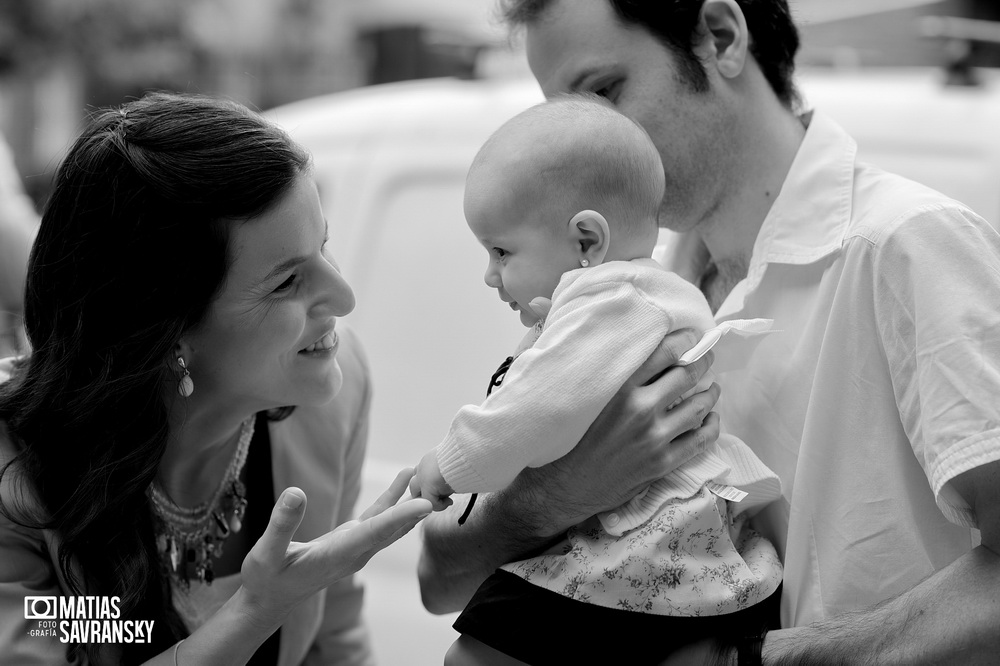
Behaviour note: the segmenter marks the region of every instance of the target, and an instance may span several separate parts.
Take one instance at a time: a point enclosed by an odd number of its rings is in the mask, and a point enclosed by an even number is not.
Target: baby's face
[[[487,286],[497,289],[499,298],[520,314],[521,323],[530,328],[539,319],[529,306],[531,300],[539,297],[550,298],[564,272],[579,267],[579,257],[568,234],[568,219],[564,221],[555,217],[564,213],[543,204],[529,207],[525,206],[498,205],[498,199],[485,192],[478,192],[467,189],[465,210],[469,227],[489,254],[489,262],[484,277]]]

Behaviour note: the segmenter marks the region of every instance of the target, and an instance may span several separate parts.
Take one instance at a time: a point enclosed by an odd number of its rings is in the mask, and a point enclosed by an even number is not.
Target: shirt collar
[[[745,295],[757,289],[769,263],[805,265],[815,262],[839,250],[842,246],[851,218],[855,161],[857,150],[856,142],[829,117],[819,111],[812,111],[801,118],[808,127],[779,193],[763,222],[754,245],[747,277],[736,286],[719,309],[717,316],[742,310]],[[708,261],[708,254],[700,240],[694,233],[679,234],[661,229],[660,244],[653,256],[662,264],[698,285]]]
[[[842,245],[851,218],[855,161],[857,150],[856,142],[829,117],[817,110],[802,116],[807,130],[779,193],[764,220],[754,244],[748,275],[750,286],[756,286],[768,263],[809,264],[837,251]],[[658,248],[654,256],[660,263],[695,283],[699,281],[709,258],[704,246],[694,233],[679,234],[662,228]]]
[[[758,265],[769,263],[806,264],[814,262],[840,249],[850,221],[852,205],[854,171],[857,148],[855,141],[827,115],[814,111],[804,117],[807,130],[779,193],[762,225],[753,249],[750,272]]]

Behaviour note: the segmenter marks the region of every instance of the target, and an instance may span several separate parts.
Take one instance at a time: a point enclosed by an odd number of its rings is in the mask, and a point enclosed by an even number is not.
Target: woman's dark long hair
[[[22,490],[41,501],[41,515],[19,506],[0,506],[5,515],[21,524],[54,530],[59,536],[58,565],[73,593],[121,596],[122,619],[155,620],[152,644],[123,645],[122,662],[137,663],[163,650],[187,633],[172,604],[169,582],[159,566],[147,487],[153,482],[167,442],[168,395],[179,377],[172,352],[184,332],[198,324],[223,284],[231,260],[228,247],[231,225],[266,212],[309,167],[309,157],[284,132],[237,103],[196,96],[154,93],[120,107],[97,112],[59,168],[30,259],[25,300],[25,324],[33,352],[0,389],[0,414],[19,454],[0,474],[10,474]],[[71,646],[70,652],[86,651],[93,661],[100,661],[100,646]]]

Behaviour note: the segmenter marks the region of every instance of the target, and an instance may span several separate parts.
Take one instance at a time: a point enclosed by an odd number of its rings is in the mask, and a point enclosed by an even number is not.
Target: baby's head
[[[595,266],[607,261],[650,257],[658,232],[657,217],[664,191],[664,175],[658,152],[643,128],[595,96],[566,95],[532,107],[507,122],[492,135],[476,155],[467,177],[463,210],[471,230],[490,253],[490,263],[485,276],[486,285],[498,289],[501,298],[521,313],[521,322],[530,327],[538,318],[527,305],[536,297],[550,298],[562,275],[569,270]]]

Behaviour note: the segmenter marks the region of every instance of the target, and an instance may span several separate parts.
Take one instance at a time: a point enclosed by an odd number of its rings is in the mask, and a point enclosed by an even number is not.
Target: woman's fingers
[[[268,524],[263,534],[253,548],[264,562],[271,563],[279,563],[283,562],[293,535],[300,524],[305,513],[306,503],[305,493],[300,489],[295,487],[291,487],[284,490],[275,504]]]
[[[335,580],[359,570],[375,553],[389,545],[410,531],[418,522],[431,513],[431,502],[422,498],[407,500],[391,507],[380,513],[360,521],[350,521],[308,544],[315,557],[328,563],[327,573]]]
[[[407,500],[362,522],[358,528],[366,526],[367,548],[380,548],[390,544],[412,529],[415,525],[432,511],[432,505],[429,500],[422,498],[416,498]]]
[[[358,520],[363,521],[371,517],[382,513],[391,507],[394,506],[407,489],[414,472],[413,468],[404,468],[397,475],[387,490],[383,492],[375,502],[359,516]]]

